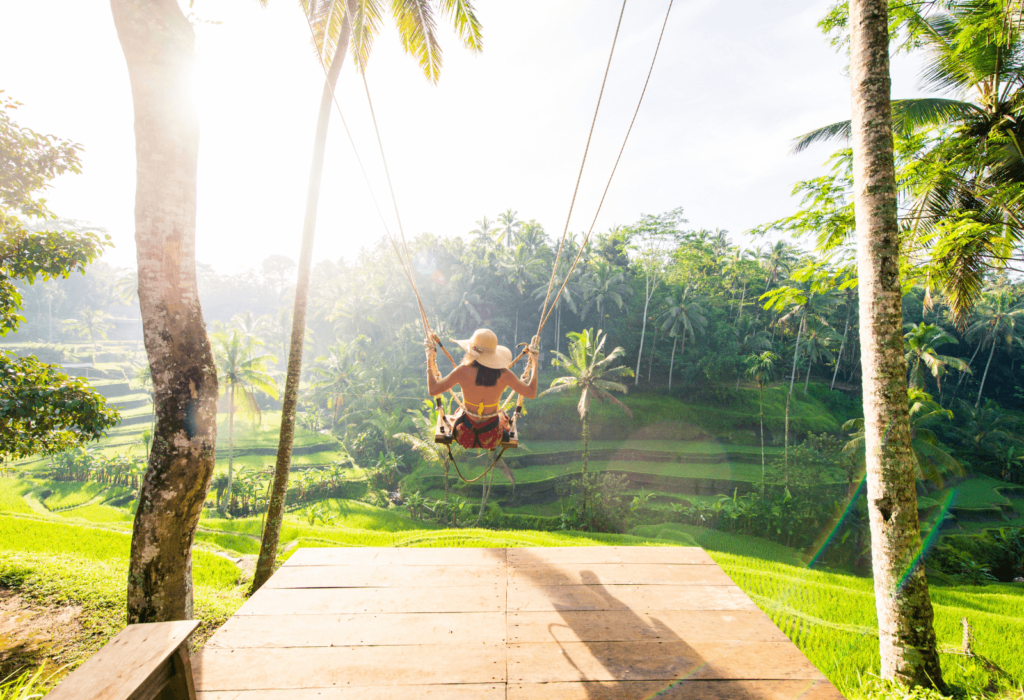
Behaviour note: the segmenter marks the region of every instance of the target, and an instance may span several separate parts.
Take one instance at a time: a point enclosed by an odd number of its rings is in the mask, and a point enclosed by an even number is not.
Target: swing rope
[[[623,0],[584,151],[566,221],[552,268],[552,272],[541,313],[541,318],[534,340],[538,342],[541,334],[588,244],[633,128],[648,87],[674,1],[669,1],[648,72],[638,102],[590,226],[568,271],[552,301],[551,293],[558,275],[558,264],[568,236],[569,227],[611,65],[627,1]],[[401,239],[404,258],[386,222],[336,97],[333,85],[329,85],[333,102],[341,120],[389,241],[415,296],[425,336],[439,346],[455,367],[457,364],[436,333],[432,332],[427,314],[417,287],[409,251],[378,125],[365,73],[360,71]],[[473,483],[489,473],[501,458],[506,448],[502,449],[485,472],[469,481],[461,473],[448,445],[446,462],[450,460],[462,480],[467,483]],[[533,344],[521,343],[520,347],[529,345],[509,364],[509,369],[525,356]],[[529,362],[523,376],[523,381],[528,383],[534,368]],[[512,392],[500,410],[506,411],[516,393]],[[316,36],[310,17],[305,15],[315,44]],[[516,413],[521,412],[524,398],[518,394]],[[462,409],[466,410],[464,402],[456,392],[451,391]],[[328,69],[318,52],[318,60],[327,78]],[[439,377],[435,363],[430,369]]]

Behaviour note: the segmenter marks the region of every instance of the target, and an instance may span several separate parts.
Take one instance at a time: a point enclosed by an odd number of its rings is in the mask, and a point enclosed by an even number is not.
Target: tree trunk
[[[788,478],[789,474],[788,469],[788,454],[789,432],[790,406],[791,398],[791,391],[787,396],[786,402],[785,415],[784,446],[784,482],[787,488],[788,486]]]
[[[763,409],[763,387],[759,385],[759,410],[760,432],[762,467],[762,472],[761,493],[764,494],[765,486],[765,452],[764,441],[763,418],[764,414]]]
[[[672,352],[670,362],[670,368],[668,380],[668,388],[671,392],[672,384],[672,377],[674,366],[674,360],[675,350],[678,338],[674,338]]]
[[[837,354],[835,370],[830,387],[830,391],[833,391],[846,342],[849,328],[849,320],[851,308],[851,301],[848,297],[847,307],[848,305],[843,337],[840,348]]]
[[[156,418],[152,445],[134,520],[127,589],[127,622],[138,623],[193,618],[192,549],[195,532],[213,473],[216,436],[217,375],[198,297],[195,264],[196,175],[199,146],[199,124],[191,96],[195,46],[194,31],[174,0],[110,0],[113,19],[126,61],[132,90],[135,124],[137,175],[135,214],[139,299],[145,345],[153,380]]]
[[[316,130],[308,188],[305,215],[292,318],[292,326],[282,410],[282,419],[272,492],[267,513],[256,570],[250,591],[256,592],[273,573],[276,560],[289,474],[306,323],[306,312],[313,245],[328,129],[335,86],[347,51],[351,29],[351,18],[356,10],[356,0],[348,0],[345,15],[337,45],[323,89]]]
[[[806,310],[798,326],[798,331],[794,353],[793,366],[791,376],[791,384],[789,390],[789,395],[791,395],[794,387],[796,372],[801,333],[806,319]]]
[[[803,392],[806,396],[808,392],[809,382],[809,377],[811,372],[812,364],[812,359],[809,354],[808,363],[808,367],[805,380],[805,387]]]
[[[642,330],[640,342],[638,350],[638,357],[634,384],[638,386],[640,371],[640,367],[642,352],[642,348],[644,343],[648,308],[649,302],[652,295],[650,289],[650,274],[648,273],[645,280],[645,303],[643,315]]]
[[[850,0],[852,111],[855,216],[858,244],[859,298],[868,507],[872,542],[872,563],[879,634],[882,678],[914,686],[943,686],[933,623],[933,612],[924,571],[918,557],[921,547],[907,399],[907,371],[902,339],[902,299],[899,274],[899,239],[890,96],[888,16],[886,0]]]
[[[652,339],[652,346],[650,350],[649,356],[648,379],[649,384],[651,380],[653,362],[654,356],[654,351],[657,338],[656,332]]]
[[[231,498],[233,483],[233,420],[235,408],[235,385],[232,383],[229,394],[229,443],[228,466],[228,474],[226,490],[227,494],[226,509],[230,514]]]
[[[742,291],[738,314],[736,319],[737,325],[742,315],[742,310],[744,305],[745,299],[745,294],[747,286],[747,282],[745,278]]]
[[[964,378],[969,373],[961,370],[957,385],[951,398],[951,405],[953,400],[958,395],[959,389]],[[969,368],[973,363],[982,347],[984,343],[980,342],[979,343],[967,364]]]
[[[480,507],[478,512],[478,516],[474,524],[474,528],[479,527],[482,519],[491,488],[491,484],[493,477],[493,471],[492,469],[482,487],[482,493]]]
[[[996,345],[996,339],[993,334],[992,341],[992,346],[983,374],[976,400],[975,407],[976,408],[980,407],[980,402],[984,386]]]

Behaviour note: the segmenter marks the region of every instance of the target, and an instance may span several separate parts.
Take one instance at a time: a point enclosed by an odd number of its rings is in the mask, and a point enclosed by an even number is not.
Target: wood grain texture
[[[508,565],[517,567],[532,566],[546,563],[567,564],[698,564],[716,565],[701,547],[614,547],[564,547],[507,549]]]
[[[381,565],[424,566],[453,565],[471,565],[504,564],[506,560],[506,550],[490,548],[400,548],[353,547],[349,548],[301,548],[282,566]]]
[[[656,697],[660,700],[842,700],[843,696],[829,683],[820,681],[688,681],[670,682],[636,682],[630,681],[527,684],[512,684],[508,686],[507,700],[649,700]]]
[[[197,700],[393,700],[396,696],[395,687],[363,687],[303,689],[199,692],[197,696]],[[469,684],[465,685],[425,685],[403,686],[399,697],[420,700],[505,700],[506,689],[504,684]]]
[[[198,696],[202,700],[376,700],[399,697],[464,700],[645,699],[754,700],[840,700],[842,696],[702,550],[694,548],[579,547],[544,549],[302,549],[212,637],[194,663]]]
[[[506,569],[502,562],[484,565],[433,565],[411,566],[398,565],[302,566],[282,567],[264,586],[271,588],[334,588],[357,587],[422,587],[427,584],[432,587],[460,587],[482,585],[495,585],[505,583]]]
[[[684,642],[593,642],[585,643],[509,644],[508,657],[509,682],[533,683],[592,680],[600,681],[710,679],[741,680],[825,680],[821,673],[789,642],[709,642],[698,644],[688,644]]]
[[[205,645],[206,649],[238,649],[245,648],[412,645],[461,643],[466,644],[505,643],[506,620],[503,612],[438,614],[434,613],[394,614],[300,615],[266,615],[234,616],[223,625]]]
[[[726,641],[737,640],[787,642],[787,638],[762,611],[666,611],[642,612],[624,610],[611,611],[507,612],[507,633],[509,643],[620,641],[657,641],[661,640],[704,641]]]
[[[160,675],[165,665],[199,625],[197,621],[181,621],[130,625],[116,635],[99,651],[60,683],[47,697],[59,700],[126,700],[155,675]],[[161,674],[167,678],[174,673],[172,665]]]
[[[757,610],[756,606],[738,587],[691,585],[638,586],[634,585],[584,586],[537,586],[511,585],[508,589],[507,605],[509,611],[576,610],[628,610],[641,611],[664,610]]]
[[[734,585],[733,581],[717,565],[683,564],[548,564],[508,567],[508,583],[534,586],[603,584],[608,585],[626,584],[647,585]]]
[[[405,613],[428,612],[459,613],[466,612],[498,612],[505,609],[505,586],[481,586],[434,589],[425,581],[426,588],[378,588],[262,589],[249,599],[235,615],[313,615],[355,613]]]
[[[450,644],[401,647],[331,647],[256,649],[204,649],[197,655],[194,665],[197,691],[323,688],[350,686],[372,686],[478,684],[504,683],[506,679],[506,646],[502,644]]]

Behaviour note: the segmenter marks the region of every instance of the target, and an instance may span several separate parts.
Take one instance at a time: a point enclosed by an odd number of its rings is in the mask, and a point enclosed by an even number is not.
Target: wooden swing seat
[[[451,445],[454,441],[454,424],[457,418],[455,415],[451,415],[440,413],[435,427],[434,444]],[[517,425],[517,421],[513,418],[510,422],[511,427],[507,438],[500,443],[500,447],[508,449],[513,449],[517,448],[519,443]]]

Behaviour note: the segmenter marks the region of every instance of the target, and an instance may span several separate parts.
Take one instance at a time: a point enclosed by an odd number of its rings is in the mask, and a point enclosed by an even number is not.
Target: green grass
[[[71,553],[95,561],[104,562],[121,561],[126,564],[130,553],[131,534],[106,528],[7,515],[0,515],[0,542],[5,543],[1,552],[30,552],[52,555],[63,555]],[[223,557],[198,550],[193,556],[193,580],[197,586],[202,585],[218,589],[231,589],[239,577],[238,567]]]
[[[303,510],[308,511],[319,506],[328,512],[334,519],[332,524],[349,528],[390,532],[424,529],[433,529],[434,526],[416,522],[387,510],[375,507],[361,502],[342,499],[328,499],[320,502],[315,506],[310,506]]]
[[[999,491],[999,487],[1007,487],[1006,483],[987,476],[978,476],[962,482],[953,487],[956,491],[956,496],[952,507],[959,509],[988,509],[1011,505],[1010,500]],[[945,489],[934,497],[944,496],[950,489]]]
[[[623,449],[669,452],[675,454],[722,454],[728,452],[760,455],[760,446],[723,444],[712,440],[593,440],[590,444],[590,450]],[[582,451],[582,440],[526,440],[522,443],[528,450],[527,454],[540,454],[553,452]],[[765,446],[766,455],[781,455],[783,451],[782,447]]]
[[[60,513],[65,519],[72,520],[78,519],[93,523],[121,523],[130,525],[134,519],[133,514],[122,508],[98,504],[92,504]]]
[[[27,504],[22,495],[31,488],[31,485],[21,480],[4,478],[0,480],[0,512],[25,513],[34,513],[31,507]]]
[[[109,487],[107,485],[94,482],[79,482],[48,481],[40,483],[38,491],[52,491],[51,495],[46,496],[42,501],[49,510],[56,511],[81,505],[92,500]]]

